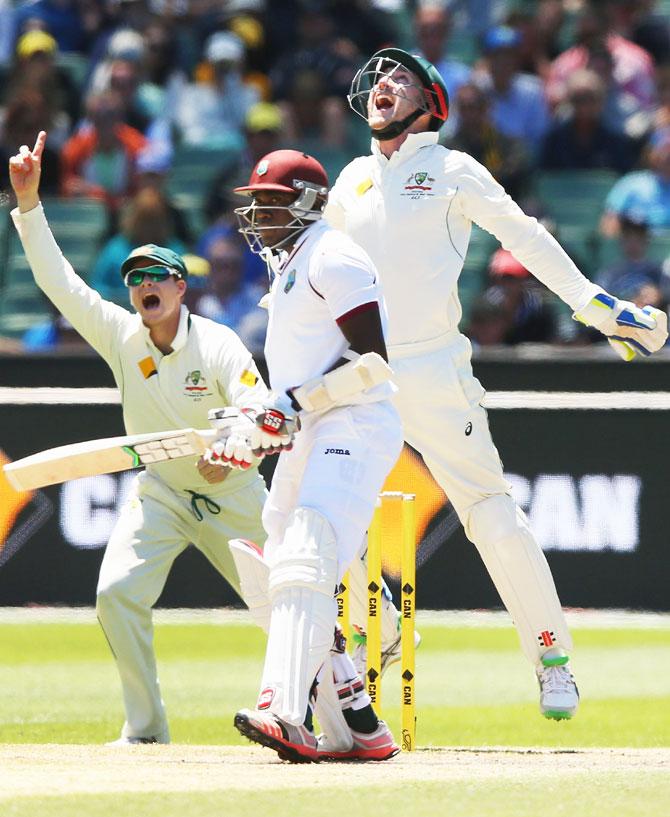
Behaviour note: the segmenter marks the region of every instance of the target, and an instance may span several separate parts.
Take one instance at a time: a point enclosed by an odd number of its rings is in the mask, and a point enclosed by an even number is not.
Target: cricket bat
[[[184,429],[99,439],[52,448],[4,465],[3,469],[11,485],[18,491],[26,491],[84,477],[115,472],[200,454],[215,440],[217,433],[214,429],[198,430]]]

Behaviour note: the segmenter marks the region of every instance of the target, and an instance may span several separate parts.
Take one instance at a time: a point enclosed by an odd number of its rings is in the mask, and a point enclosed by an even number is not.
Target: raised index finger
[[[45,131],[41,130],[38,134],[32,154],[33,158],[38,161],[41,160],[42,155],[45,145],[47,135]]]

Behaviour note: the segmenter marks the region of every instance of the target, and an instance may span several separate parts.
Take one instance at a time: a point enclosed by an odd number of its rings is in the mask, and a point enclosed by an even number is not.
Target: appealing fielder
[[[481,402],[485,392],[471,371],[471,343],[457,330],[461,314],[457,288],[473,222],[492,233],[527,269],[572,307],[575,319],[602,331],[625,360],[659,350],[667,339],[667,316],[658,310],[620,301],[587,280],[557,243],[535,219],[525,215],[484,167],[467,154],[438,146],[438,130],[449,114],[445,84],[431,62],[392,47],[377,52],[355,76],[348,99],[353,110],[367,121],[372,135],[372,155],[355,159],[342,172],[332,190],[325,213],[330,225],[346,233],[367,252],[378,270],[389,312],[388,352],[398,390],[396,397],[406,440],[421,453],[428,467],[453,504],[469,538],[476,546],[517,628],[523,652],[535,667],[540,687],[540,709],[547,718],[572,718],[578,706],[578,692],[568,664],[572,642],[546,559],[530,531],[527,518],[512,498]]]
[[[237,712],[234,723],[241,733],[295,762],[332,758],[385,759],[399,751],[387,726],[376,717],[362,683],[338,636],[334,641],[337,611],[334,595],[342,576],[361,551],[379,490],[403,447],[400,420],[390,398],[393,392],[384,339],[385,308],[378,289],[375,270],[365,252],[321,219],[328,188],[327,174],[315,159],[296,151],[284,150],[267,154],[254,168],[248,185],[235,191],[252,199],[249,206],[238,208],[242,232],[253,250],[264,254],[273,278],[268,300],[269,318],[265,350],[273,398],[261,405],[266,419],[260,426],[255,409],[244,413],[247,421],[232,429],[227,439],[214,446],[211,460],[241,461],[277,439],[292,449],[281,452],[263,515],[267,538],[262,561],[249,543],[232,542],[244,597],[257,622],[269,632],[258,707]],[[313,730],[310,697],[316,693],[316,716],[329,738],[319,744]]]
[[[121,268],[136,315],[105,300],[76,275],[56,244],[39,201],[39,178],[46,133],[39,133],[33,152],[25,145],[10,161],[10,176],[19,207],[11,213],[38,286],[109,365],[120,390],[127,434],[206,426],[209,412],[228,406],[244,406],[262,401],[268,394],[250,354],[231,329],[190,313],[182,303],[187,284],[184,260],[170,249],[149,245],[135,248]],[[128,502],[121,512],[103,558],[97,591],[97,615],[115,657],[122,684],[126,718],[118,744],[169,742],[168,724],[160,692],[153,646],[152,609],[164,586],[173,561],[192,542],[239,593],[239,581],[227,540],[238,535],[263,544],[265,536],[260,516],[267,491],[256,467],[234,470],[211,465],[203,458],[189,457],[150,466],[137,477]]]

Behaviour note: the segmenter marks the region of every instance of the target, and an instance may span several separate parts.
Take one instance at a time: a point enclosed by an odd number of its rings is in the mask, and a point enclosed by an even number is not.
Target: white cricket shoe
[[[563,659],[543,658],[541,664],[537,667],[536,672],[540,688],[540,711],[546,718],[557,720],[571,719],[576,713],[579,703],[579,692],[569,666],[567,655]],[[556,663],[557,659],[563,663]]]
[[[165,744],[169,743],[169,739],[166,739],[165,736],[150,736],[146,737],[132,736],[122,736],[116,740],[106,743],[105,745],[113,747],[117,747],[138,745],[159,744]]]
[[[276,751],[280,758],[295,763],[317,762],[320,760],[317,741],[313,731],[309,730],[303,725],[298,726],[285,722],[269,711],[242,709],[234,716],[234,725],[240,733],[252,741]]]
[[[321,734],[318,738],[318,752],[320,759],[333,760],[384,761],[397,755],[400,749],[396,744],[392,734],[385,722],[380,720],[377,729],[371,734],[361,733],[350,729],[352,741],[351,747],[346,750],[329,748],[327,736]]]

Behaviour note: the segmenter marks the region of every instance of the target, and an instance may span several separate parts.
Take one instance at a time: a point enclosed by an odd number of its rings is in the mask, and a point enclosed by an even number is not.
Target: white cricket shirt
[[[50,230],[41,205],[22,215],[16,208],[12,217],[37,283],[59,310],[110,366],[121,395],[124,421],[127,433],[134,434],[191,427],[208,428],[207,411],[232,404],[241,407],[263,402],[268,394],[250,354],[232,330],[205,318],[191,315],[182,305],[179,327],[170,354],[164,355],[155,347],[139,315],[103,299],[77,275],[62,254]],[[170,462],[147,466],[147,470],[176,490],[191,490],[213,496],[230,493],[259,478],[256,467],[247,471],[233,470],[223,483],[212,485],[200,476],[195,466],[198,457],[188,457]],[[100,428],[100,437],[111,436]]]
[[[483,166],[467,154],[438,146],[436,132],[410,134],[401,147],[388,160],[381,152],[376,141],[372,139],[372,155],[356,159],[343,169],[330,193],[325,216],[334,227],[345,232],[368,253],[379,272],[389,314],[389,352],[393,347],[432,340],[456,329],[462,313],[456,287],[469,242],[472,222],[493,234],[535,276],[577,311],[601,290],[586,279],[556,241],[536,219],[526,215]]]
[[[279,392],[284,392],[328,371],[350,346],[337,322],[369,304],[378,304],[384,331],[387,323],[384,301],[378,288],[376,270],[366,253],[344,234],[331,228],[323,219],[309,226],[298,240],[291,253],[278,265],[274,265],[276,274],[272,283],[268,304],[269,318],[265,346],[265,353],[271,388]],[[389,397],[393,391],[388,384],[383,384],[349,402],[371,402]]]

